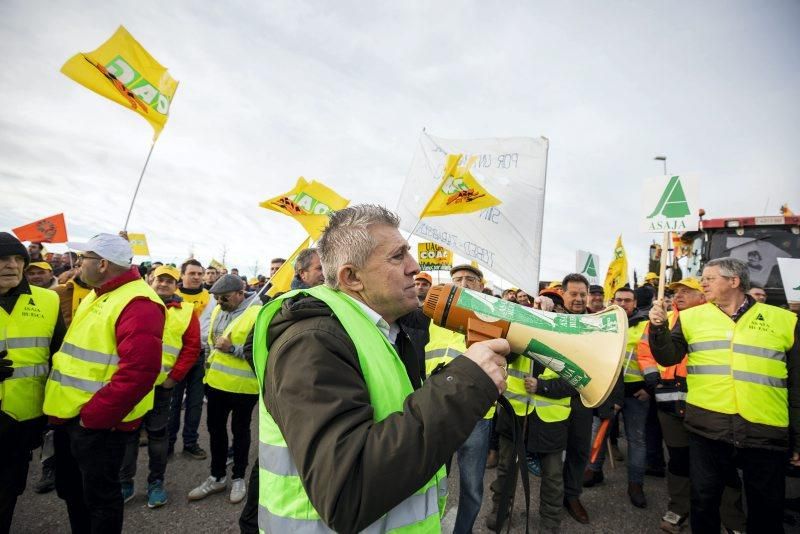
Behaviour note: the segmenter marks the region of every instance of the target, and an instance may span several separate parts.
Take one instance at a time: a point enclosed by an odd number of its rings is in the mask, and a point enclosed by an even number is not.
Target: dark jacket
[[[569,427],[569,418],[559,422],[544,422],[540,418],[536,410],[528,416],[527,431],[527,450],[531,452],[548,453],[563,451],[566,447]],[[539,379],[537,383],[537,395],[554,399],[573,396],[576,392],[574,388],[561,378],[553,378],[551,379]],[[545,371],[545,367],[540,362],[534,362],[532,375],[537,377]]]
[[[373,421],[373,410],[354,344],[326,304],[310,296],[299,296],[284,302],[268,329],[269,352],[264,391],[265,404],[284,436],[310,500],[326,524],[338,532],[356,532],[362,530],[423,486],[466,439],[497,397],[495,385],[476,364],[467,358],[458,358],[422,385],[422,369],[408,335],[401,331],[397,342],[399,353],[415,391],[405,400],[403,412],[394,414],[377,423]]]
[[[800,452],[800,439],[798,435],[800,419],[800,344],[800,322],[795,328],[793,345],[786,354],[789,421],[789,429],[747,421],[738,414],[726,414],[709,410],[687,403],[684,423],[688,430],[710,439],[723,441],[744,448],[761,448],[777,450],[789,449],[794,452]],[[688,345],[683,333],[680,316],[671,331],[664,326],[650,325],[649,341],[653,355],[660,365],[667,366],[678,364],[687,352]],[[751,296],[746,296],[747,304],[732,320],[737,321],[754,302]]]

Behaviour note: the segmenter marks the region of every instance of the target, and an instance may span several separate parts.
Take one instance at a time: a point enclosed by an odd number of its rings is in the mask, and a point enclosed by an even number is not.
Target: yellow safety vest
[[[45,387],[44,413],[64,420],[78,416],[82,407],[92,398],[94,394],[110,382],[118,367],[119,362],[115,326],[122,311],[133,299],[144,297],[164,308],[161,298],[142,280],[138,278],[98,297],[94,290],[80,303],[60,349],[53,357],[53,367]],[[150,392],[136,404],[132,411],[123,418],[124,422],[140,419],[153,405],[153,391],[151,387]]]
[[[707,303],[680,312],[681,329],[688,345],[687,377],[688,389],[687,403],[709,410],[727,414],[738,414],[747,421],[784,428],[789,426],[786,353],[793,345],[797,317],[789,311],[768,304],[754,303],[736,323],[713,303]]]
[[[207,344],[213,349],[207,361],[208,369],[203,382],[216,389],[233,393],[254,394],[259,394],[258,382],[248,362],[233,355],[225,353],[213,348],[214,344],[212,337],[213,327],[221,308],[217,305],[211,315]],[[251,305],[225,328],[222,335],[229,337],[233,345],[243,345],[256,320],[261,307],[260,305]]]
[[[9,354],[5,357],[10,360],[14,371],[12,376],[0,383],[0,410],[19,422],[29,420],[43,415],[44,388],[49,368],[50,345],[60,308],[58,295],[53,291],[37,287],[30,286],[31,294],[20,294],[10,315],[0,307],[0,351],[7,350]]]
[[[429,341],[425,348],[425,366],[426,376],[429,377],[435,368],[441,364],[447,364],[455,358],[462,355],[466,350],[465,335],[437,326],[432,321],[429,328]],[[484,417],[484,419],[492,419],[495,412],[495,406],[493,405]]]
[[[162,369],[155,383],[156,386],[163,384],[174,366],[178,356],[183,346],[183,336],[189,326],[193,315],[194,307],[191,303],[185,303],[179,307],[171,306],[166,309],[166,319],[163,338],[162,349]]]
[[[626,353],[626,362],[623,370],[624,374],[623,378],[625,383],[644,382],[643,374],[640,368],[638,360],[638,344],[648,321],[642,321],[634,325],[629,327],[627,332]]]
[[[254,363],[263,386],[268,359],[267,338],[269,324],[284,300],[301,293],[309,294],[327,303],[354,343],[374,413],[374,422],[380,422],[393,413],[402,412],[405,399],[414,391],[402,362],[388,340],[353,300],[323,285],[308,289],[292,291],[267,304],[258,319],[254,336]],[[289,532],[316,534],[333,532],[321,519],[307,495],[295,464],[280,429],[266,409],[263,394],[259,401],[259,504],[258,519],[260,532],[274,534]],[[423,534],[441,532],[441,520],[445,509],[447,493],[447,478],[445,469],[442,465],[430,480],[363,531],[367,533]]]
[[[180,288],[176,292],[183,300],[184,302],[189,303],[194,306],[194,310],[195,314],[199,319],[210,300],[210,293],[205,289],[195,294],[191,294],[183,293]]]
[[[91,288],[87,288],[82,286],[77,283],[72,279],[69,279],[65,285],[72,285],[72,301],[71,305],[72,312],[71,316],[74,318],[77,309],[82,301],[92,290]]]
[[[533,396],[527,393],[524,386],[524,380],[526,376],[532,376],[534,362],[528,358],[520,355],[516,360],[508,365],[507,389],[503,394],[509,401],[518,416],[525,416],[531,413],[534,409]]]
[[[532,411],[536,412],[543,422],[550,423],[565,421],[569,416],[571,412],[570,396],[559,398],[552,398],[534,394],[532,398]],[[538,379],[546,379],[561,378],[557,373],[546,367],[545,371],[538,376]]]

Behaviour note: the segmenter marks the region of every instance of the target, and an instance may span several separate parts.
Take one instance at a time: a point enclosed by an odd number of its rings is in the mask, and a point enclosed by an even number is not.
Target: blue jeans
[[[626,462],[628,471],[628,482],[643,484],[644,478],[647,449],[646,445],[645,432],[650,400],[641,401],[633,397],[625,397],[622,412],[625,430],[625,435],[628,445],[628,450]],[[593,471],[601,471],[606,456],[606,447],[602,446],[600,450],[596,461],[588,467]],[[599,418],[594,418],[592,432],[594,438],[601,422]]]
[[[492,429],[492,419],[482,419],[476,425],[468,438],[457,451],[457,457],[460,477],[459,484],[459,504],[453,534],[466,534],[472,532],[472,528],[480,510],[483,496],[483,480]]]
[[[173,389],[169,421],[169,445],[172,449],[177,439],[178,431],[181,425],[181,406],[184,400],[184,391],[186,393],[184,423],[182,434],[184,448],[196,444],[199,437],[198,432],[202,411],[204,392],[203,378],[204,374],[204,360],[201,356],[198,362],[191,368],[182,381],[175,385]]]
[[[167,438],[167,426],[172,394],[171,390],[156,386],[154,390],[154,407],[144,416],[142,426],[132,433],[126,447],[125,453],[120,471],[120,483],[132,483],[136,472],[139,447],[139,439],[141,428],[145,428],[148,434],[148,451],[149,465],[148,484],[157,480],[164,481],[167,462],[168,443]]]

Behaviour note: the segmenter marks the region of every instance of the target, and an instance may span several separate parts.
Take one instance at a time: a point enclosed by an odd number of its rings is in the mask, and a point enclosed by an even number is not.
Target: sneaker
[[[195,443],[195,444],[184,446],[183,453],[197,460],[204,460],[207,458],[207,454],[205,450]]]
[[[232,480],[232,488],[230,494],[230,501],[232,504],[236,504],[240,502],[245,498],[247,491],[244,479],[240,478]]]
[[[123,499],[123,503],[126,503],[133,499],[134,495],[134,486],[133,482],[121,482],[121,491]]]
[[[55,467],[43,467],[41,476],[34,488],[34,492],[41,494],[47,493],[55,489]]]
[[[527,455],[527,467],[529,472],[535,476],[541,477],[542,473],[541,466],[541,462],[538,454],[534,454]]]
[[[662,518],[660,526],[661,530],[674,534],[679,534],[683,527],[687,516],[681,516],[673,512],[668,510]]]
[[[152,509],[162,506],[167,503],[167,494],[163,486],[163,481],[157,480],[148,485],[147,493],[148,501],[147,506]]]
[[[209,476],[202,484],[189,492],[188,497],[190,501],[200,500],[211,494],[218,493],[224,491],[227,485],[225,476],[218,480],[213,476]]]

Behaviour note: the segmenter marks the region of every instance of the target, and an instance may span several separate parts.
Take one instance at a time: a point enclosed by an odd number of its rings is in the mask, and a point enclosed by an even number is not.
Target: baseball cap
[[[600,294],[604,294],[604,289],[601,285],[590,285],[589,289],[589,293],[592,294],[598,293]]]
[[[119,266],[130,268],[133,256],[129,242],[118,235],[105,233],[101,233],[94,236],[86,242],[67,242],[66,245],[71,249],[82,252],[93,252],[102,258]]]
[[[644,276],[645,281],[648,281],[654,279],[658,279],[659,277],[659,275],[653,272],[649,272]]]
[[[482,280],[484,276],[481,270],[474,266],[470,264],[461,264],[463,265],[458,265],[451,268],[450,273],[451,277],[455,272],[462,270],[467,270],[475,274]]]
[[[177,281],[181,279],[180,272],[177,268],[167,265],[162,265],[155,269],[153,275],[157,278],[162,275],[167,275],[173,278]]]
[[[414,278],[415,281],[419,279],[425,280],[429,283],[432,284],[432,278],[430,274],[423,272],[419,272]]]
[[[547,287],[547,289],[561,289],[562,287],[562,282],[557,280],[558,281],[552,281]]]
[[[697,278],[689,277],[676,282],[671,283],[668,287],[672,290],[676,290],[679,286],[683,286],[695,290],[702,291],[702,287],[700,282]]]
[[[46,262],[31,262],[26,268],[35,267],[45,270],[52,271],[52,268],[50,264]]]

